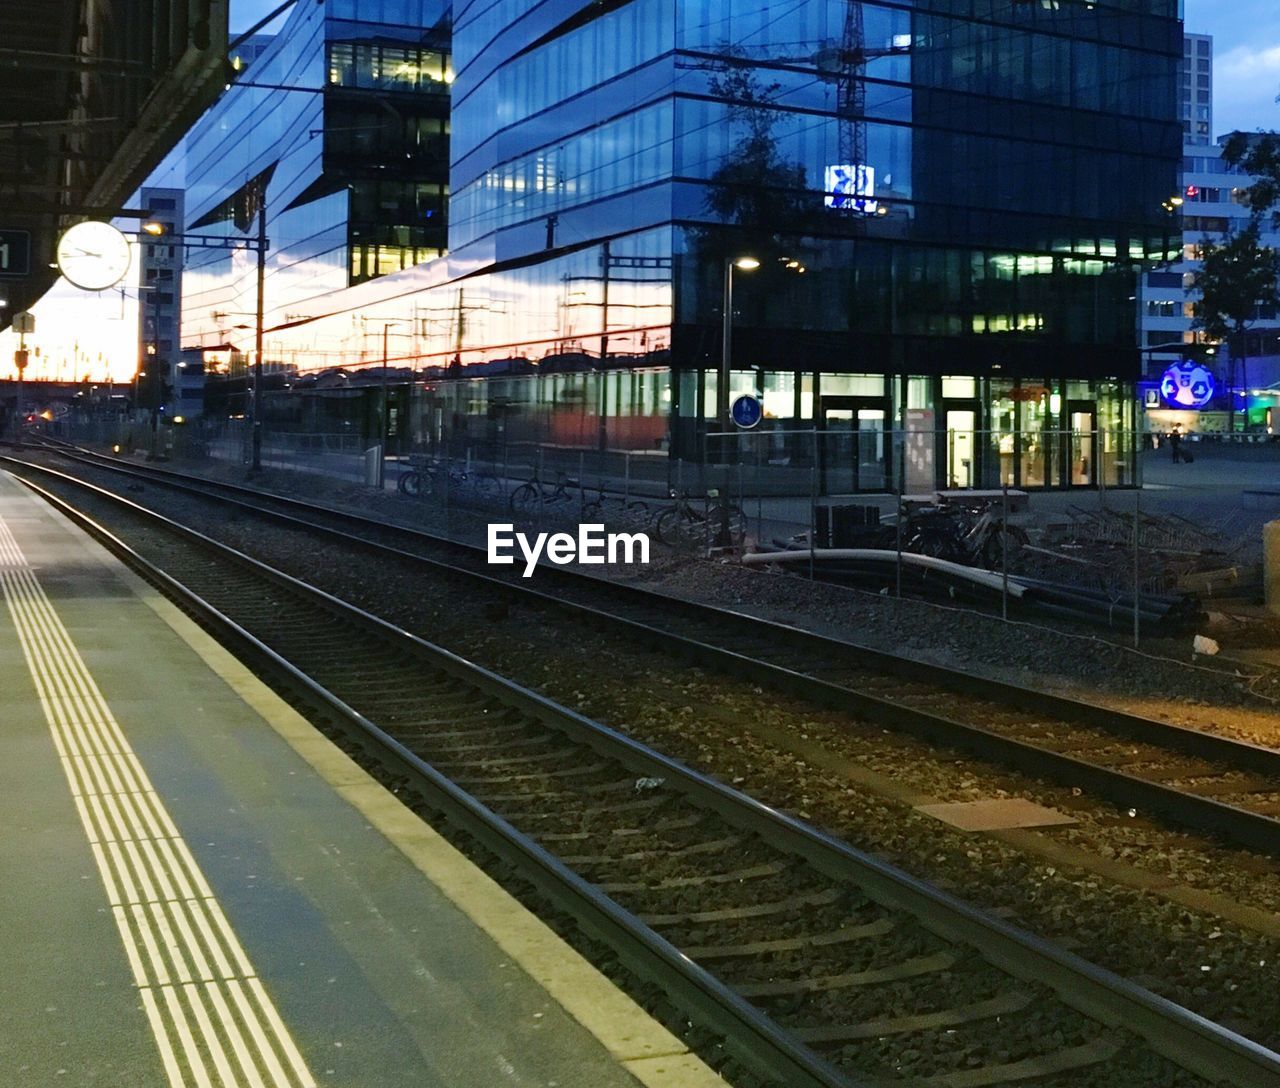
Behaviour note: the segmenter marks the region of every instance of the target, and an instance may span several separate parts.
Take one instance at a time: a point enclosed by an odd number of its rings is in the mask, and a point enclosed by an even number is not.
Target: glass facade
[[[259,51],[250,71],[189,132],[183,150],[188,184],[186,230],[193,234],[255,239],[258,200],[265,200],[269,250],[264,293],[267,329],[289,324],[314,300],[339,295],[353,285],[439,258],[447,252],[448,178],[452,65],[446,0],[335,0],[327,5],[297,4],[283,30]],[[256,297],[256,254],[244,249],[190,249],[183,301],[183,343],[187,348],[233,345],[246,355],[252,348]],[[266,363],[279,363],[279,353],[266,352]]]
[[[295,148],[270,183],[290,220],[276,259],[288,267],[268,357],[303,371],[378,362],[383,328],[392,325],[393,360],[414,367],[451,406],[440,418],[491,417],[490,382],[504,420],[565,415],[559,439],[627,443],[694,457],[716,425],[726,259],[750,252],[762,267],[735,278],[730,389],[761,395],[769,428],[830,430],[849,451],[833,488],[886,487],[893,475],[880,432],[927,424],[939,484],[1057,486],[1131,482],[1127,400],[1138,371],[1132,300],[1137,267],[1169,244],[1162,203],[1174,189],[1182,145],[1176,99],[1182,37],[1177,0],[1047,4],[1000,0],[921,0],[911,5],[833,0],[635,0],[584,6],[576,0],[463,0],[452,7],[452,47],[422,37],[440,16],[421,0],[338,0],[323,15],[300,6],[273,61],[271,82],[310,75],[330,88],[322,103],[299,101],[223,130],[219,146],[260,167],[266,145]],[[337,95],[415,96],[420,105],[395,119]],[[402,176],[358,172],[361,158],[389,146],[407,165]],[[420,28],[347,33],[331,28],[343,16]],[[353,173],[341,195],[324,191],[324,163],[342,160]],[[626,392],[638,375],[666,375],[664,397]],[[452,159],[447,183],[426,175],[447,139]],[[435,116],[424,104],[449,90],[453,113]],[[465,382],[466,393],[440,392],[449,381]]]

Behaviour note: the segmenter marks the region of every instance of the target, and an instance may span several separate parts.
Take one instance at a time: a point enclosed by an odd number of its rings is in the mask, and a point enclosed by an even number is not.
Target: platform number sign
[[[27,231],[0,229],[0,276],[17,277],[26,277],[30,271],[30,236]]]
[[[762,404],[757,397],[750,395],[742,395],[735,399],[732,405],[731,414],[734,423],[739,427],[746,429],[753,428],[759,424],[763,416]]]

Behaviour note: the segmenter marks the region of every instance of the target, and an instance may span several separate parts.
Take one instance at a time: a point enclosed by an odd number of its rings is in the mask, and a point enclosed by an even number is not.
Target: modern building
[[[181,338],[184,349],[212,349],[242,366],[254,349],[258,294],[256,245],[261,231],[267,246],[262,298],[266,327],[279,329],[298,320],[305,304],[342,295],[349,287],[444,255],[447,243],[451,63],[448,0],[332,0],[324,5],[296,4],[283,32],[256,45],[244,74],[186,136],[182,151],[187,184],[184,231],[187,238]],[[282,353],[267,353],[268,370],[282,362]],[[316,358],[314,366],[333,365],[347,360]]]
[[[1160,205],[1175,188],[1181,146],[1176,81],[1183,50],[1177,0],[1114,7],[1072,2],[984,7],[981,16],[877,4],[799,0],[782,10],[762,0],[635,0],[631,4],[460,0],[453,9],[453,68],[430,36],[443,22],[419,0],[334,0],[320,12],[301,4],[254,72],[260,82],[305,84],[318,55],[327,54],[324,104],[345,88],[417,93],[453,80],[448,256],[443,238],[422,234],[433,195],[419,180],[333,189],[334,144],[348,139],[347,170],[386,150],[389,131],[380,104],[343,121],[305,95],[233,91],[189,140],[189,220],[250,236],[253,216],[234,210],[245,193],[265,184],[273,263],[266,362],[303,372],[380,363],[383,353],[418,377],[411,437],[420,443],[528,439],[567,447],[630,449],[700,460],[721,423],[725,308],[733,330],[728,391],[761,399],[770,462],[799,464],[812,455],[814,430],[826,435],[823,486],[838,493],[895,486],[887,430],[911,430],[912,472],[940,485],[1062,487],[1133,481],[1134,382],[1141,373],[1131,314],[1137,268],[1164,252],[1169,224]],[[248,343],[243,330],[214,316],[245,309],[252,293],[224,259],[193,275],[184,340]],[[372,8],[390,29],[344,44],[338,11],[366,26]],[[747,255],[761,266],[732,273],[732,306],[726,307],[728,261]],[[370,238],[364,223],[389,211],[394,224]]]
[[[267,51],[274,39],[274,35],[259,33],[240,41],[230,53],[230,62],[233,70],[237,72],[245,71],[252,65]]]
[[[1182,123],[1184,144],[1200,146],[1213,143],[1213,40],[1211,35],[1185,34],[1183,41],[1183,58],[1180,70],[1180,115]]]

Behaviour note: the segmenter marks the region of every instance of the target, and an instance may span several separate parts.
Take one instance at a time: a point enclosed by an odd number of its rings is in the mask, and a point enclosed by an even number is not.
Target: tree
[[[1246,204],[1255,218],[1262,219],[1270,215],[1273,227],[1280,229],[1280,132],[1261,132],[1253,133],[1235,132],[1224,142],[1223,161],[1240,168],[1254,179],[1253,184],[1245,189]]]
[[[707,211],[722,221],[743,228],[739,242],[768,251],[783,236],[801,234],[810,219],[812,199],[807,190],[807,174],[802,164],[786,161],[780,153],[774,130],[777,114],[771,106],[783,87],[780,83],[764,84],[752,68],[737,60],[730,46],[724,46],[724,68],[708,80],[709,92],[728,103],[728,119],[739,141],[711,175],[705,202]]]
[[[1229,432],[1235,431],[1235,374],[1237,361],[1247,367],[1245,333],[1258,314],[1259,308],[1280,305],[1280,254],[1274,249],[1261,243],[1262,224],[1256,213],[1247,226],[1216,241],[1203,242],[1197,251],[1203,267],[1195,274],[1194,286],[1202,295],[1194,304],[1195,325],[1213,340],[1228,342],[1231,359],[1227,381]],[[1247,388],[1247,368],[1243,374]]]

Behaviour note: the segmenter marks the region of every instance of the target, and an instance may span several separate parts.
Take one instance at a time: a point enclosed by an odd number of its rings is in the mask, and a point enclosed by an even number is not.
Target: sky
[[[1185,0],[1185,26],[1188,32],[1213,34],[1214,38],[1214,120],[1215,136],[1238,129],[1280,129],[1280,105],[1275,100],[1280,93],[1280,4],[1275,0]],[[254,0],[238,0],[247,4]]]

